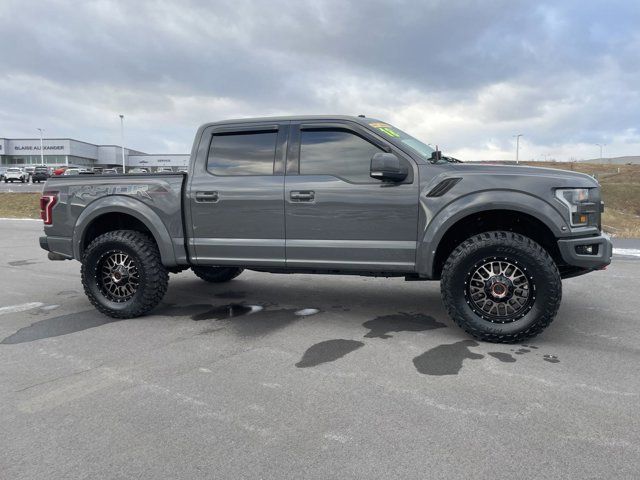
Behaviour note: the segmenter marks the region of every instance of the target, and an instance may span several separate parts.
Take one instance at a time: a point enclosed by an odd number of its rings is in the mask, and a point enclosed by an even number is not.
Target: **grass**
[[[40,207],[39,205],[40,193],[0,193],[0,217],[19,218],[40,218]]]
[[[604,230],[615,236],[629,238],[640,238],[640,165],[620,165],[550,162],[533,162],[528,165],[549,167],[586,173],[595,176],[602,185],[602,195],[605,202],[605,211],[602,221]],[[0,217],[27,218],[39,218],[39,203],[40,193],[0,193]]]

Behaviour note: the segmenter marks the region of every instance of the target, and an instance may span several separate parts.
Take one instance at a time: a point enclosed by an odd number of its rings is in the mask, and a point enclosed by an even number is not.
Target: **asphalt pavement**
[[[563,304],[555,321],[542,335],[519,346],[479,343],[460,331],[444,313],[437,282],[408,282],[398,279],[245,273],[228,284],[210,285],[187,271],[172,277],[164,303],[148,316],[117,322],[96,312],[82,293],[78,261],[50,262],[36,244],[42,228],[39,222],[2,220],[0,228],[0,479],[104,478],[329,479],[522,478],[639,478],[640,462],[640,256],[617,256],[607,270],[564,281]]]
[[[43,187],[45,183],[38,183],[34,184],[30,182],[29,183],[13,182],[8,182],[0,181],[0,193],[23,192],[23,193],[38,192],[42,192]]]

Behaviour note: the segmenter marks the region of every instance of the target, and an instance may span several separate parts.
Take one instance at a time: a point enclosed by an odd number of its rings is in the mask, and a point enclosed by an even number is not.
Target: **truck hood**
[[[516,177],[521,176],[528,177],[528,180],[533,180],[532,177],[539,178],[541,182],[552,184],[555,187],[567,187],[590,188],[599,187],[598,181],[586,174],[566,170],[538,167],[514,165],[496,165],[465,163],[459,164],[449,164],[449,171],[452,176],[459,175],[463,176],[470,175],[485,175],[497,177],[507,177],[512,181],[517,181]]]

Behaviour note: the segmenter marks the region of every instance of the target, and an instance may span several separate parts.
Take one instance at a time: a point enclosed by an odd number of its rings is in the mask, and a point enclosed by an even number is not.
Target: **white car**
[[[127,173],[135,174],[148,173],[150,172],[147,170],[149,169],[136,167],[130,170]]]
[[[173,171],[172,167],[158,167],[156,171],[156,173],[173,173]]]
[[[12,167],[13,168],[8,168],[4,175],[4,183],[11,182],[19,181],[22,183],[27,182],[29,178],[29,174],[20,168]]]
[[[80,173],[80,169],[76,168],[67,168],[64,172],[63,174],[64,176],[79,175]]]

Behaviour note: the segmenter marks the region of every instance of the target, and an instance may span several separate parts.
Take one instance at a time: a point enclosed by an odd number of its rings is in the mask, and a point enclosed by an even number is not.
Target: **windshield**
[[[395,127],[386,123],[376,121],[368,124],[373,128],[379,132],[384,136],[399,142],[408,147],[423,158],[432,162],[443,161],[455,163],[459,163],[461,161],[450,157],[444,156],[440,156],[439,160],[433,160],[432,155],[435,150],[432,146],[423,142]]]
[[[435,149],[430,146],[395,127],[389,124],[382,122],[374,122],[369,124],[372,127],[377,130],[385,136],[392,139],[399,141],[413,150],[421,156],[426,159],[430,158]]]
[[[21,169],[17,168],[10,168],[6,171],[10,172],[14,172],[13,173],[17,172],[21,172]]]

